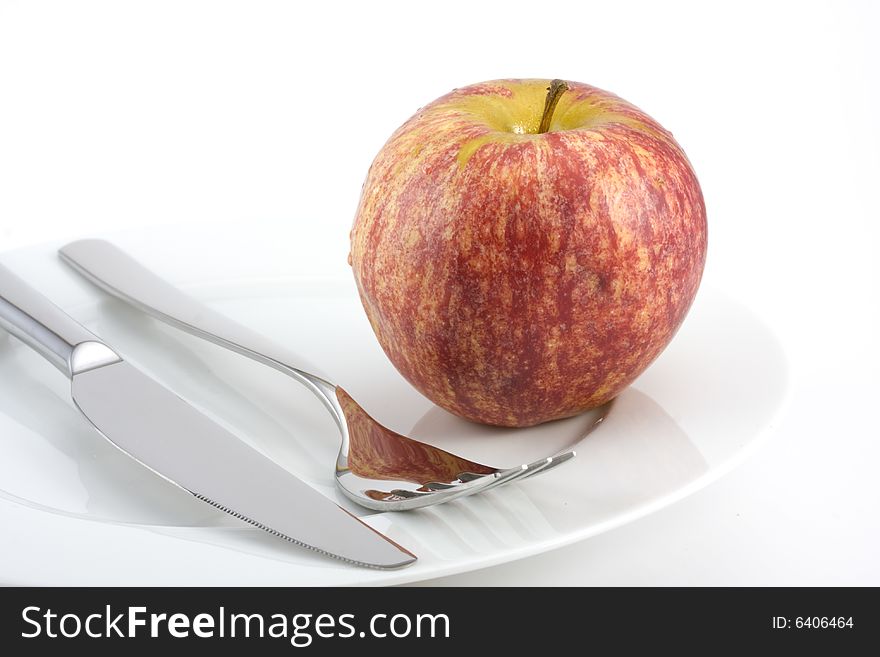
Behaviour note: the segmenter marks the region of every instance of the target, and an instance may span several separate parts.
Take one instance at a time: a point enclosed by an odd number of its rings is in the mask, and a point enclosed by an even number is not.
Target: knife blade
[[[0,325],[46,358],[71,380],[71,394],[76,407],[107,440],[149,469],[203,501],[290,542],[357,565],[385,569],[404,567],[417,560],[413,554],[366,524],[262,454],[253,449],[181,398],[124,360],[117,352],[0,264]]]

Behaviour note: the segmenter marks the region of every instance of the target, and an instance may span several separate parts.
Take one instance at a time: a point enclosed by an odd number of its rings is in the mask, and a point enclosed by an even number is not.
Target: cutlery
[[[392,431],[371,417],[342,387],[292,364],[299,359],[280,345],[206,306],[168,283],[114,245],[104,240],[89,239],[73,242],[59,250],[60,257],[99,288],[164,322],[271,367],[295,379],[315,394],[334,418],[342,438],[335,468],[335,480],[345,495],[362,506],[376,510],[409,510],[445,502],[492,489],[548,471],[575,456],[574,449],[567,449],[551,456],[512,468],[497,468],[478,463]],[[587,434],[603,420],[610,407],[610,402],[598,410],[596,419],[587,430]]]
[[[364,523],[266,457],[250,447],[139,370],[5,267],[0,266],[0,326],[34,349],[71,380],[71,397],[82,414],[106,439],[147,468],[201,500],[266,531],[291,542],[358,565],[385,569],[406,566],[417,560],[414,555]]]

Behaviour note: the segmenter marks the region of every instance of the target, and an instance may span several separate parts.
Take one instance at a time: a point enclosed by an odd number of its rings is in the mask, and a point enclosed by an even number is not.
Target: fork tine
[[[530,465],[523,465],[500,471],[492,475],[484,475],[479,485],[474,485],[473,481],[466,485],[462,484],[448,499],[454,499],[469,496],[477,493],[481,493],[496,487],[505,485],[525,476],[534,468],[544,462],[540,462]],[[438,502],[449,501],[447,500],[439,500]]]
[[[423,502],[420,506],[426,506],[444,503],[460,498],[476,494],[481,492],[496,481],[501,475],[497,474],[483,475],[480,479],[460,484],[444,490],[433,492],[424,493]]]
[[[424,493],[430,496],[430,500],[424,499],[429,504],[438,504],[479,493],[523,475],[526,465],[506,470],[499,471],[491,474],[483,475],[478,479],[456,485],[452,488],[432,493]]]
[[[577,453],[573,450],[533,462],[527,465],[520,466],[523,470],[515,476],[494,483],[483,490],[506,485],[515,481],[525,479],[547,471],[574,457]]]
[[[481,480],[474,480],[466,484],[459,484],[454,491],[450,490],[444,492],[448,497],[436,501],[439,503],[484,492],[493,488],[506,485],[520,479],[536,473],[550,464],[550,458],[500,471],[492,475],[483,475]],[[474,485],[478,481],[479,485]]]
[[[547,458],[538,460],[527,465],[520,466],[525,469],[520,475],[494,484],[490,488],[506,485],[514,481],[526,479],[536,475],[545,473],[552,469],[576,456],[576,450],[570,450]]]
[[[468,482],[479,479],[483,478],[486,474],[479,474],[471,472],[463,472],[458,474],[458,479],[462,482]]]
[[[542,474],[547,472],[575,457],[577,455],[575,450],[571,450],[550,457],[551,462],[545,467],[529,473],[524,478],[528,478],[537,474]]]
[[[395,489],[387,492],[379,491],[368,491],[376,498],[381,497],[396,498],[392,501],[398,506],[398,510],[407,510],[436,505],[479,493],[545,472],[573,458],[577,453],[573,449],[545,459],[484,475],[472,473],[459,473],[459,483],[429,482],[419,490]]]
[[[436,499],[441,491],[410,490],[404,489],[395,489],[391,491],[392,495],[409,499],[415,499],[432,500]],[[434,504],[433,500],[430,504]]]
[[[551,459],[548,458],[528,464],[524,464],[515,468],[511,468],[510,471],[515,471],[508,477],[500,478],[488,486],[483,490],[488,490],[492,488],[500,487],[535,474],[550,465]]]
[[[483,475],[467,472],[459,473],[457,483],[437,482],[427,482],[419,490],[395,489],[387,492],[381,491],[366,491],[374,499],[385,498],[390,510],[392,504],[399,510],[408,510],[440,504],[479,493],[545,472],[573,458],[577,454],[573,449],[544,459]]]
[[[450,489],[455,488],[461,484],[438,482],[429,482],[423,485],[423,489],[424,488],[431,492],[436,492]]]
[[[480,475],[475,479],[458,484],[442,485],[446,487],[435,490],[420,490],[394,489],[390,491],[366,491],[372,497],[377,498],[386,496],[397,498],[393,502],[389,501],[388,510],[392,510],[392,505],[397,506],[397,510],[409,510],[446,502],[456,498],[480,492],[487,486],[493,483],[500,473],[493,473],[485,475]]]
[[[492,475],[484,475],[482,479],[472,481],[467,484],[462,484],[456,492],[455,498],[464,497],[483,492],[490,489],[507,483],[521,477],[527,470],[527,466],[519,466],[517,467],[499,471]]]

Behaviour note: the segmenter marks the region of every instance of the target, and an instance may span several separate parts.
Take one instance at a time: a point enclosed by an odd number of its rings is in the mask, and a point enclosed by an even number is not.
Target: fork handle
[[[300,361],[299,357],[268,338],[209,308],[201,302],[179,290],[110,242],[97,239],[74,241],[60,249],[59,256],[80,274],[106,292],[159,320],[281,371],[298,380],[310,389],[336,414],[334,384],[293,364]]]

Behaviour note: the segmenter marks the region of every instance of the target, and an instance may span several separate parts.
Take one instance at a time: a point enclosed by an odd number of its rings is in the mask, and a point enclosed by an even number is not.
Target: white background
[[[372,158],[392,131],[419,107],[456,86],[498,77],[560,77],[605,87],[642,107],[672,131],[688,153],[704,188],[710,223],[710,251],[705,280],[752,306],[779,335],[788,355],[793,396],[789,410],[768,445],[734,473],[684,502],[618,530],[546,555],[437,582],[456,584],[880,584],[880,486],[880,428],[877,337],[880,333],[880,120],[880,14],[875,3],[717,3],[457,2],[52,2],[0,0],[0,251],[48,240],[149,226],[242,224],[251,221],[275,221],[280,240],[308,240],[330,260],[346,258],[348,233],[362,182]]]

